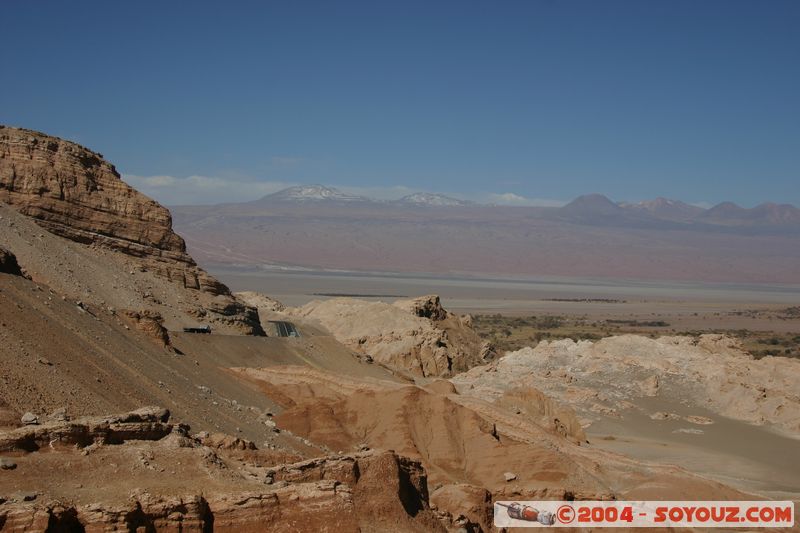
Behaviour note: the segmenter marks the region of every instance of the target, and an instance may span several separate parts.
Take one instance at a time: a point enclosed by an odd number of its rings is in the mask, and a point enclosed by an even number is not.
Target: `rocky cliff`
[[[261,333],[255,312],[235,300],[227,287],[199,267],[187,252],[184,240],[173,231],[171,214],[167,209],[123,182],[115,167],[99,154],[71,142],[30,130],[0,126],[0,203],[6,203],[52,233],[76,242],[122,253],[136,260],[138,268],[153,273],[182,287],[205,294],[210,305],[204,306],[215,317],[244,333]]]
[[[302,307],[287,311],[291,315],[317,321],[338,340],[359,353],[368,355],[381,363],[417,376],[426,377],[451,376],[487,362],[495,357],[493,347],[481,340],[472,328],[471,319],[468,315],[460,316],[449,312],[441,306],[439,296],[427,295],[417,298],[397,301],[392,304],[348,298],[336,298],[324,301],[313,301]]]
[[[0,478],[0,529],[4,531],[198,531],[444,531],[451,528],[452,517],[446,513],[434,512],[429,505],[426,473],[420,463],[391,452],[367,452],[319,457],[297,462],[278,453],[258,449],[248,441],[244,450],[234,445],[210,447],[202,434],[191,436],[187,425],[170,422],[167,410],[151,407],[124,414],[30,425],[0,433],[0,452],[14,458],[2,458],[3,474]],[[229,436],[227,442],[246,442]]]
[[[9,204],[53,233],[83,243],[104,245],[149,260],[150,265],[168,277],[179,279],[188,287],[219,294],[227,293],[225,286],[199,269],[187,253],[184,240],[172,230],[172,219],[168,210],[124,183],[115,167],[98,154],[71,142],[30,130],[0,126],[0,201]]]

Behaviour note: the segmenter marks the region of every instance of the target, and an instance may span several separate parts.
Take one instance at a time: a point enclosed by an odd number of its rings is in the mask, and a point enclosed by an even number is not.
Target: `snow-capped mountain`
[[[649,200],[636,203],[619,203],[621,207],[641,212],[647,213],[659,219],[677,221],[688,221],[693,219],[703,213],[704,209],[700,207],[694,206],[681,201],[659,197],[653,200]]]
[[[581,224],[596,224],[647,227],[665,223],[692,224],[752,227],[792,227],[800,225],[800,209],[788,204],[767,203],[748,209],[729,202],[724,202],[709,209],[662,197],[635,203],[613,201],[601,194],[582,195],[560,208],[530,208],[539,210],[537,216],[553,216],[560,220],[567,220]],[[462,207],[478,207],[482,205],[442,194],[422,192],[414,193],[395,200],[382,200],[346,193],[334,188],[321,185],[303,185],[291,187],[263,197],[257,204],[277,205],[283,203],[305,203],[328,202],[332,204],[357,204],[367,207],[423,208]]]
[[[408,195],[398,200],[398,203],[419,205],[420,206],[435,206],[439,207],[448,206],[464,206],[473,205],[473,203],[444,195],[432,193],[413,193],[415,194]]]
[[[476,205],[470,202],[440,194],[430,193],[415,193],[393,201],[377,200],[362,196],[347,194],[335,188],[318,185],[305,185],[291,187],[263,197],[260,202],[313,202],[324,201],[347,202],[372,202],[384,204],[393,204],[436,207],[461,206]]]
[[[294,186],[263,197],[261,201],[297,201],[301,202],[330,200],[343,202],[360,201],[370,201],[370,199],[361,196],[348,194],[333,188],[320,185],[309,185],[307,186]]]

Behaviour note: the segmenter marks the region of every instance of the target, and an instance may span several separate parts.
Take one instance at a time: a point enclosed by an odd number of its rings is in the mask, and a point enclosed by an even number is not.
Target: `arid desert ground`
[[[197,263],[191,247],[172,228],[171,211],[127,185],[104,157],[72,142],[35,131],[2,126],[0,130],[0,527],[1,531],[493,531],[493,500],[697,499],[701,500],[800,499],[800,372],[797,286],[691,283],[539,277],[534,279],[264,269]]]
[[[611,0],[190,2],[1,1],[3,53],[0,105],[0,533],[517,533],[529,525],[583,532],[660,528],[666,531],[800,531],[800,0]]]
[[[256,270],[212,265],[210,270],[234,289],[258,290],[295,306],[338,297],[353,297],[372,302],[388,302],[414,294],[438,291],[444,306],[456,312],[473,314],[476,331],[499,347],[510,350],[535,345],[541,340],[567,338],[596,340],[610,335],[633,334],[642,336],[724,334],[737,338],[758,358],[773,353],[800,359],[800,309],[791,306],[800,300],[800,286],[790,285],[656,282],[563,278],[524,279],[470,278],[346,272]],[[679,395],[638,398],[613,413],[593,412],[585,433],[595,446],[643,459],[670,462],[747,490],[759,491],[775,498],[797,498],[800,494],[800,446],[796,436],[717,415],[699,405],[686,405]],[[693,415],[714,423],[686,422]],[[670,413],[666,420],[652,414]]]

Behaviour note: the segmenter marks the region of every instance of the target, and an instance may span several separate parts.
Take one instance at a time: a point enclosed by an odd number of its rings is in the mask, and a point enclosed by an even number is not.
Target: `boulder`
[[[30,412],[25,412],[21,418],[22,424],[27,425],[35,425],[39,424],[39,420],[38,416]]]
[[[37,416],[29,413],[23,416],[25,426],[0,433],[0,452],[35,451],[45,447],[63,446],[83,448],[95,444],[119,444],[131,440],[160,440],[172,432],[174,425],[169,422],[169,410],[157,407],[145,407],[134,411],[121,414],[99,417],[84,417],[71,421],[56,421],[39,424]],[[35,420],[35,422],[25,422],[25,420]]]
[[[137,329],[143,332],[150,337],[159,345],[165,348],[172,349],[171,341],[167,330],[163,324],[163,318],[160,313],[154,311],[144,310],[135,311],[131,310],[122,310],[120,314],[124,317]]]
[[[426,295],[416,298],[396,301],[394,305],[409,312],[414,315],[423,318],[427,318],[434,321],[444,320],[448,317],[448,313],[441,305],[439,295]]]
[[[493,509],[491,493],[484,488],[473,485],[459,483],[445,485],[432,492],[430,498],[431,505],[439,509],[446,510],[456,519],[463,517],[461,525],[468,531],[492,531],[493,527],[492,521]]]
[[[257,449],[254,443],[248,440],[241,438],[221,433],[210,433],[202,432],[194,437],[203,445],[213,449],[234,450],[255,450]]]

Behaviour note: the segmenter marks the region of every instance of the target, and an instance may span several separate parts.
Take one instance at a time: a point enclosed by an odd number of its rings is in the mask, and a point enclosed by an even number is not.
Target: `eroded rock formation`
[[[336,298],[324,301],[314,301],[289,313],[317,321],[338,340],[358,352],[369,355],[381,363],[422,377],[437,376],[450,376],[487,362],[495,356],[491,346],[479,338],[472,328],[470,317],[457,315],[444,310],[437,295],[430,295],[408,300],[400,300],[392,304],[373,302],[350,298]]]
[[[224,286],[200,270],[188,254],[183,239],[173,232],[169,210],[124,183],[115,168],[98,154],[71,142],[30,130],[0,126],[0,201],[15,207],[20,212],[36,219],[39,224],[55,234],[83,243],[104,245],[149,260],[151,266],[168,277],[183,280],[185,286],[219,294],[228,292]]]
[[[716,483],[695,477],[678,468],[639,463],[617,455],[609,454],[589,445],[578,445],[576,435],[582,433],[569,408],[559,408],[543,395],[508,395],[512,403],[491,401],[491,397],[458,394],[443,387],[430,388],[374,379],[359,379],[305,367],[238,368],[239,373],[279,402],[284,410],[273,419],[281,430],[307,439],[330,450],[391,449],[402,456],[421,461],[426,470],[433,503],[456,518],[460,517],[472,523],[486,523],[491,509],[487,491],[493,499],[606,499],[658,493],[661,497],[695,494],[735,494],[731,490]],[[564,425],[554,426],[552,415],[557,413],[563,417]]]
[[[262,293],[251,291],[244,291],[242,292],[236,292],[235,295],[239,300],[248,305],[257,308],[259,312],[264,311],[276,313],[284,312],[286,310],[286,306],[281,302]]]
[[[52,233],[79,243],[116,251],[136,259],[139,270],[153,273],[185,288],[199,291],[210,304],[203,306],[219,321],[243,333],[263,334],[255,310],[236,300],[226,286],[200,268],[186,251],[184,240],[173,231],[171,213],[164,207],[127,185],[114,167],[99,154],[72,142],[25,129],[0,126],[0,203],[6,203]]]
[[[171,348],[171,343],[167,329],[163,326],[163,317],[157,312],[146,310],[137,311],[129,310],[123,310],[120,314],[126,318],[135,327],[153,339],[156,343],[165,348]]]
[[[664,393],[680,398],[687,408],[697,407],[731,418],[754,424],[771,426],[796,438],[800,433],[800,361],[781,357],[767,357],[757,360],[742,349],[739,341],[722,335],[706,334],[696,338],[684,336],[667,336],[656,339],[635,335],[624,335],[604,338],[595,342],[566,339],[539,343],[536,347],[510,352],[490,365],[473,369],[452,379],[460,393],[519,404],[518,391],[535,388],[573,408],[588,422],[604,417],[620,417],[643,397],[658,399]],[[685,418],[675,414],[649,411],[652,419]],[[697,425],[706,417],[688,416],[687,421]]]
[[[354,454],[329,456],[273,466],[260,466],[270,461],[270,452],[247,447],[250,456],[229,456],[241,448],[209,447],[205,442],[188,436],[188,427],[170,423],[165,409],[148,408],[125,414],[0,433],[0,440],[16,449],[15,467],[5,470],[0,480],[0,530],[13,532],[50,531],[166,531],[352,531],[375,530],[410,531],[443,531],[454,522],[448,512],[431,510],[428,499],[427,476],[420,463],[391,452],[370,451]],[[39,448],[28,446],[18,441],[24,432]],[[66,461],[70,468],[51,468]],[[120,470],[126,473],[124,484],[120,485]],[[36,451],[41,448],[51,448],[46,454]]]
[[[62,421],[28,425],[0,433],[0,452],[32,452],[44,448],[53,449],[58,446],[85,447],[94,444],[120,444],[130,440],[158,440],[164,438],[173,430],[173,426],[169,421],[169,411],[158,407],[146,407],[124,414],[102,417],[85,417],[68,423]]]

